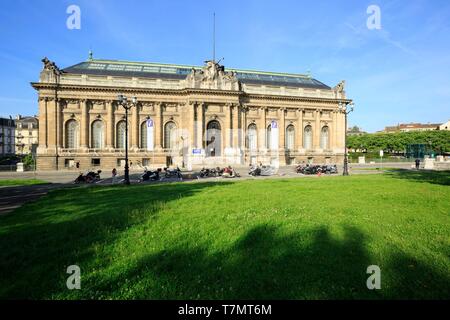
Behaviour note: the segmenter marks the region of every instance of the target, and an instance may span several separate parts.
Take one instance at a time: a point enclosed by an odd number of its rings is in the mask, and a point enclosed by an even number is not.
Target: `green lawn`
[[[47,183],[47,182],[37,179],[3,179],[5,180],[0,180],[0,186],[21,186],[28,185],[43,184]]]
[[[400,298],[450,298],[450,172],[431,173],[398,170],[383,174],[272,180],[259,180],[162,184],[141,186],[113,186],[69,189],[54,191],[37,202],[27,205],[8,215],[0,217],[0,298],[91,299],[123,298],[176,299],[257,299]],[[81,290],[67,290],[66,285],[66,267],[75,264],[81,267]],[[366,286],[366,268],[374,264],[381,268],[381,290],[368,290]]]

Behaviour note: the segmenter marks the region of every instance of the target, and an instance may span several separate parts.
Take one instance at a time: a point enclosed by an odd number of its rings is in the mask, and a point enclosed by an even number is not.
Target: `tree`
[[[430,147],[436,153],[441,154],[450,152],[450,131],[432,130],[434,131],[416,131],[408,132],[386,133],[380,133],[357,135],[350,135],[347,139],[347,147],[350,149],[362,149],[367,151],[365,152],[377,152],[380,150],[390,153],[404,153],[409,144],[425,144]]]

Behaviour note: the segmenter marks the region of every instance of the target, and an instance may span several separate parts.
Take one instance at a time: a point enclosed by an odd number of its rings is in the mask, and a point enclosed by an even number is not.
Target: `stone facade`
[[[10,119],[2,118],[0,118],[0,156],[6,156],[11,155],[15,153],[14,136],[15,138],[15,125],[14,120]]]
[[[33,117],[29,116],[24,117],[18,114],[15,121],[16,127],[15,143],[16,147],[16,154],[21,155],[25,155],[36,151],[36,148],[38,144],[38,121],[37,117]]]
[[[39,92],[39,140],[37,163],[38,170],[56,170],[74,167],[84,170],[96,167],[108,169],[122,167],[124,163],[124,120],[125,110],[118,104],[117,96],[120,92],[130,98],[134,95],[139,103],[129,111],[128,142],[131,168],[177,165],[188,169],[211,165],[243,165],[253,162],[280,165],[304,162],[323,163],[334,163],[342,161],[344,153],[345,116],[338,108],[339,102],[347,103],[343,81],[332,89],[309,76],[238,70],[225,71],[224,67],[213,61],[207,61],[203,67],[195,67],[100,60],[89,60],[60,71],[54,63],[45,58],[39,81],[31,84]]]

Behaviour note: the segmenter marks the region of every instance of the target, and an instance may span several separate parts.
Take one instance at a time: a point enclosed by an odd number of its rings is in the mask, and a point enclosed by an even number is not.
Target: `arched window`
[[[303,144],[305,149],[309,150],[312,149],[312,127],[309,125],[307,125],[304,129],[304,139]]]
[[[141,139],[140,148],[144,149],[148,149],[147,133],[147,123],[145,120],[141,125]]]
[[[165,124],[164,129],[164,148],[168,149],[172,149],[175,148],[176,144],[176,124],[172,121],[170,121]]]
[[[329,128],[328,126],[324,126],[321,131],[320,141],[320,145],[321,149],[328,149],[329,147]]]
[[[286,149],[291,150],[293,150],[295,145],[295,130],[293,125],[288,125],[286,129],[286,137],[285,135],[286,143]]]
[[[249,150],[256,150],[257,148],[257,128],[256,124],[253,123],[248,126],[247,142],[247,146]]]
[[[92,124],[92,128],[91,130],[92,134],[91,143],[91,147],[95,149],[101,149],[103,148],[104,136],[104,126],[102,121],[100,120],[95,120]]]
[[[78,123],[76,120],[72,119],[66,122],[66,126],[65,147],[69,149],[74,149],[78,148],[78,138],[79,132],[78,127]]]
[[[121,122],[120,120],[117,124],[116,133],[117,131],[116,138],[116,148],[121,149],[125,149],[125,139],[126,123],[123,119]]]
[[[272,134],[271,133],[272,127],[271,129],[271,124],[269,124],[266,131],[266,147],[267,149],[271,149],[271,139],[272,141],[271,136]]]

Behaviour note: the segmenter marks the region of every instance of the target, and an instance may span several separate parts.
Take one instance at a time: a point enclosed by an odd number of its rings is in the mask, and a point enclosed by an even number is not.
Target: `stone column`
[[[81,121],[80,126],[81,140],[80,147],[83,149],[87,149],[89,146],[89,129],[90,131],[89,124],[88,101],[86,99],[82,99],[84,100],[81,100]]]
[[[114,125],[115,127],[114,118],[114,109],[113,104],[111,100],[107,100],[109,101],[106,101],[107,114],[107,118],[106,129],[107,130],[106,135],[106,148],[109,149],[113,149],[115,144],[114,143]]]
[[[266,145],[266,108],[262,106],[259,110],[259,122],[257,126],[258,126],[258,149],[260,150],[265,149]]]
[[[297,112],[297,131],[296,129],[297,134],[296,135],[297,149],[303,149],[303,109],[298,109]]]
[[[48,118],[47,109],[47,98],[39,98],[38,102],[39,104],[39,148],[47,148],[48,144],[48,138],[47,123],[48,121],[47,116]]]
[[[131,149],[135,150],[139,148],[139,111],[140,105],[138,104],[132,108],[131,126]]]
[[[319,109],[318,108],[315,112],[315,122],[313,138],[313,148],[315,149],[319,149],[320,147],[320,114],[321,110]]]

